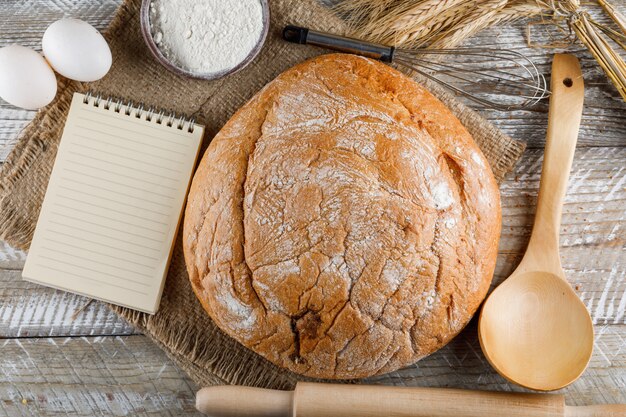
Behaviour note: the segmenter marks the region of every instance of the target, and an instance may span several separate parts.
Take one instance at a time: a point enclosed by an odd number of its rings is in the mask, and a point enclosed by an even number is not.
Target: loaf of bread
[[[486,160],[468,132],[442,103],[411,79],[384,64],[352,55],[332,54],[309,60],[283,73],[243,106],[215,137],[203,157],[191,186],[184,222],[184,252],[191,283],[197,297],[216,324],[227,334],[277,365],[307,376],[325,378],[357,378],[392,371],[410,364],[442,347],[466,325],[487,293],[495,265],[501,219],[498,188]]]

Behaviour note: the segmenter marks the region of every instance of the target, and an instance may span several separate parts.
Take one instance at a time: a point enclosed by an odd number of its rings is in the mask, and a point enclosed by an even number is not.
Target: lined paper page
[[[107,111],[104,100],[97,107],[92,97],[87,105],[83,94],[74,94],[55,163],[23,274],[25,279],[150,313],[156,312],[190,180],[203,135],[203,127],[195,125],[192,133],[188,132],[189,124],[185,123],[182,130],[177,129],[178,119],[169,127],[166,118],[158,125],[156,115],[149,122],[147,114],[122,105],[117,113],[113,103]]]

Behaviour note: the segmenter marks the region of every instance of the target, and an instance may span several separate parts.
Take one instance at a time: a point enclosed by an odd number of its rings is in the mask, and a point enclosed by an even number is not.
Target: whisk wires
[[[455,92],[483,106],[499,110],[517,110],[531,107],[550,95],[546,79],[530,59],[517,51],[509,50],[497,50],[486,48],[453,48],[451,49],[417,49],[413,50],[399,49],[395,51],[394,62],[438,83]]]

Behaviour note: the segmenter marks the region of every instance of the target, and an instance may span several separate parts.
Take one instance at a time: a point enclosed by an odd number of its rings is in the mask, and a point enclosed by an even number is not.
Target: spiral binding
[[[130,117],[141,118],[145,113],[147,121],[151,122],[155,116],[156,124],[164,124],[169,127],[174,127],[179,130],[184,130],[187,124],[187,132],[193,133],[195,126],[195,118],[187,118],[183,115],[177,116],[175,112],[168,112],[163,109],[158,110],[153,107],[145,109],[143,103],[139,103],[136,107],[132,101],[126,101],[112,97],[108,97],[104,100],[100,93],[95,95],[91,92],[87,92],[83,100],[83,104],[90,104],[98,108],[102,103],[104,110],[111,110],[117,113],[121,113],[123,109],[125,115]]]

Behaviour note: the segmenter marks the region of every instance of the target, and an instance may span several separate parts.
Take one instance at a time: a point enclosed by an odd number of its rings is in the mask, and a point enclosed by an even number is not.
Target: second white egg
[[[55,97],[57,90],[57,82],[54,72],[40,54],[29,48],[17,45],[10,45],[0,49],[0,97],[12,105],[30,110],[36,110],[49,104]]]
[[[111,51],[106,41],[99,31],[88,23],[78,19],[67,18],[57,21],[50,25],[44,34],[42,41],[42,48],[45,58],[56,71],[67,78],[78,81],[87,82],[95,81],[105,76],[111,67],[112,61]]]

